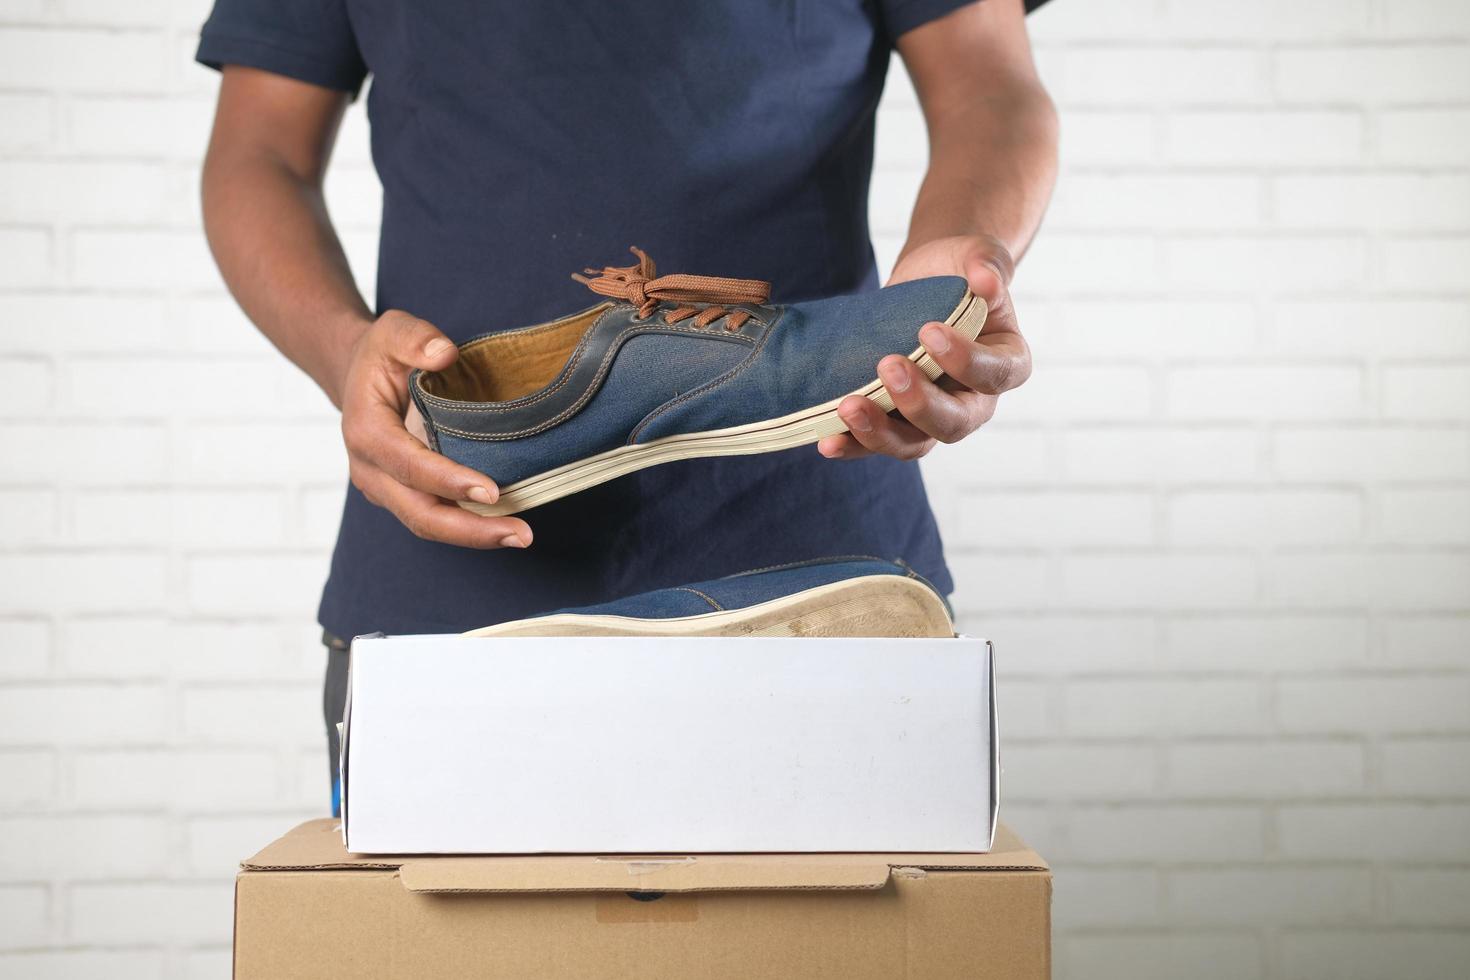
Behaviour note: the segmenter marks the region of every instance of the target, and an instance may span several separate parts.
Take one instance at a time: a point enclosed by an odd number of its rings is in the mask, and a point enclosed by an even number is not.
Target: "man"
[[[940,441],[963,439],[990,418],[997,394],[1026,380],[1030,362],[1006,289],[1014,265],[1038,227],[1056,172],[1055,114],[1034,70],[1023,18],[1034,0],[751,0],[409,4],[392,0],[219,0],[201,35],[198,59],[224,72],[203,181],[205,226],[229,288],[254,323],[339,406],[352,481],[320,614],[330,649],[325,702],[331,749],[345,674],[345,639],[360,632],[453,632],[764,565],[836,554],[902,557],[946,593],[953,588],[915,460]],[[897,356],[876,366],[899,410],[891,417],[859,397],[839,408],[850,431],[807,449],[754,457],[686,461],[644,471],[515,517],[479,517],[454,502],[494,500],[496,474],[479,474],[431,452],[415,437],[405,382],[412,368],[444,369],[464,337],[546,320],[586,305],[569,272],[620,261],[631,243],[647,249],[666,271],[770,280],[777,303],[876,288],[866,211],[876,105],[895,44],[913,78],[929,131],[930,163],[892,281],[961,274],[991,307],[984,333],[972,343],[937,323],[913,327],[949,378],[937,386]],[[341,115],[369,73],[374,158],[384,190],[376,313],[359,295],[322,201],[322,182]]]

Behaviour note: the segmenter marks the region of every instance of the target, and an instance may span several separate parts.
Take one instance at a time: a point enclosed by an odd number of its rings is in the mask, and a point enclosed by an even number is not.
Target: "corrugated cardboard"
[[[360,638],[354,642],[342,755],[344,829],[349,850],[365,853],[492,853],[909,851],[974,852],[990,846],[997,802],[993,677],[989,643],[977,639],[651,638],[495,638],[410,636]]]
[[[366,980],[526,980],[556,978],[749,980],[762,977],[846,980],[1045,980],[1050,974],[1050,874],[1045,861],[1002,826],[990,852],[969,854],[735,854],[364,857],[345,851],[336,821],[320,820],[303,824],[244,863],[236,881],[235,980],[304,980],[338,976]]]

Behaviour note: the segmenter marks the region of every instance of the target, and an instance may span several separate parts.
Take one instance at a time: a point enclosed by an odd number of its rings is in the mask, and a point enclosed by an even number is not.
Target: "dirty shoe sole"
[[[941,599],[930,588],[917,580],[893,575],[875,575],[843,580],[744,608],[666,619],[647,619],[607,615],[560,614],[505,623],[471,631],[465,635],[488,637],[576,636],[847,637],[953,637],[953,625]]]
[[[847,431],[836,410],[842,400],[853,395],[869,398],[885,412],[894,410],[892,397],[876,377],[870,384],[825,403],[782,417],[728,428],[669,436],[643,444],[623,446],[567,464],[503,487],[496,503],[490,505],[461,501],[459,506],[484,516],[505,516],[538,506],[647,467],[683,459],[765,453],[813,443],[827,436]],[[985,302],[969,293],[945,322],[968,339],[975,339],[984,323],[987,310]],[[944,372],[921,345],[908,357],[929,379],[937,379]]]

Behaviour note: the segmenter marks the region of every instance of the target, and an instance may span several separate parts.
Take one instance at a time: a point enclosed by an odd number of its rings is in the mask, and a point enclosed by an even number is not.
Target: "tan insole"
[[[602,305],[567,318],[531,328],[492,335],[465,346],[454,364],[443,371],[423,375],[423,388],[432,395],[461,402],[490,403],[511,401],[542,390],[557,378],[588,330],[609,304]]]

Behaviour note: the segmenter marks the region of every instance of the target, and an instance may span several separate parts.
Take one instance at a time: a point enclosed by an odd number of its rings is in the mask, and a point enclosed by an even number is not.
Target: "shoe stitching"
[[[907,570],[907,576],[925,585],[941,599],[951,619],[954,619],[954,611],[946,594],[942,592],[930,579],[920,573],[902,558],[894,558],[893,562]]]
[[[590,345],[591,338],[602,321],[616,309],[616,304],[609,303],[606,309],[593,320],[568,362],[559,374],[559,380],[552,387],[522,398],[503,403],[474,403],[472,407],[431,393],[423,386],[423,377],[430,372],[416,371],[414,379],[415,389],[422,393],[424,400],[439,410],[461,412],[479,411],[497,413],[517,411],[550,397],[570,381],[576,366]],[[460,346],[460,354],[501,337],[512,336],[528,337],[550,330],[589,312],[594,307],[540,325],[517,330],[494,332],[473,339]]]
[[[810,559],[762,567],[730,574],[717,581],[763,573],[797,568],[864,560],[894,565],[905,570],[905,577],[918,581],[938,596],[953,620],[954,613],[947,596],[928,578],[915,570],[907,561],[900,557],[889,559],[871,555],[845,555]]]
[[[713,390],[734,379],[753,365],[769,339],[784,322],[786,310],[782,309],[753,348],[747,358],[724,375],[663,404],[648,414],[635,426],[624,445],[634,445],[641,432],[662,414],[694,398]]]
[[[560,381],[553,387],[512,402],[496,403],[459,403],[430,394],[426,397],[437,402],[436,407],[446,411],[464,413],[517,411],[549,396],[571,381],[571,372],[589,347],[591,332],[603,317],[599,317],[574,354],[571,362],[563,369]],[[601,366],[592,381],[598,381],[605,372],[610,358],[615,355],[622,340],[630,334],[642,331],[660,334],[672,333],[698,336],[725,341],[755,343],[751,339],[742,335],[722,335],[705,330],[667,326],[648,326],[648,320],[634,320],[610,341]]]
[[[771,336],[781,324],[785,317],[786,309],[783,309],[768,329],[747,360],[727,374],[664,404],[649,414],[638,424],[630,435],[626,445],[633,445],[643,429],[650,424],[660,415],[691,399],[723,385],[750,367]],[[908,356],[910,361],[916,361],[925,350],[921,344]],[[957,310],[968,305],[965,301]]]
[[[644,323],[627,328],[614,338],[595,375],[589,382],[586,389],[575,402],[550,419],[530,428],[507,433],[490,434],[474,433],[435,423],[440,431],[479,441],[506,441],[540,433],[554,426],[574,414],[592,398],[615,358],[619,346],[624,338],[631,334],[647,329]],[[720,334],[701,329],[684,329],[665,325],[656,329],[655,333],[672,333],[704,337],[749,344],[753,343],[749,338],[736,334]],[[464,412],[491,411],[495,409],[439,406],[449,411]]]
[[[781,570],[857,561],[872,561],[893,564],[905,564],[900,560],[892,560],[870,555],[843,555],[808,559],[771,565],[742,571],[725,576],[721,580]]]
[[[590,346],[592,337],[603,319],[616,308],[611,306],[593,321],[559,375],[559,380],[552,386],[522,398],[502,403],[477,403],[469,404],[459,403],[426,392],[427,397],[434,400],[435,407],[445,411],[458,412],[480,412],[501,413],[517,411],[550,397],[571,381],[576,367]]]
[[[538,333],[546,331],[562,325],[569,321],[585,315],[600,306],[605,305],[609,308],[599,315],[598,320],[618,304],[609,300],[585,309],[544,323],[522,328],[500,331],[492,331],[470,338],[461,345],[460,350],[464,351],[501,337],[510,336],[533,336]]]
[[[420,371],[415,379],[416,387],[423,392],[426,401],[443,411],[466,413],[508,413],[530,407],[550,397],[571,382],[576,367],[590,346],[592,337],[599,325],[617,306],[612,305],[595,319],[560,373],[556,384],[530,395],[502,403],[464,403],[438,396],[423,388],[422,378],[426,372]],[[668,325],[667,329],[660,327],[652,328],[651,332],[660,333],[676,332],[685,333],[697,332],[700,336],[713,336],[717,339],[755,343],[738,332],[731,336],[724,336],[705,330],[693,331]],[[507,334],[488,334],[461,347],[462,352],[472,347]],[[555,326],[562,321],[554,321],[525,331],[511,331],[523,335]],[[629,327],[635,329],[648,323],[652,318],[633,317],[630,321]],[[615,352],[615,346],[626,331],[613,340],[608,352]],[[756,323],[764,325],[764,321],[752,316]]]
[[[711,605],[717,611],[725,611],[723,606],[707,594],[695,588],[688,586],[673,587],[670,591],[682,591],[691,593],[701,598]]]

